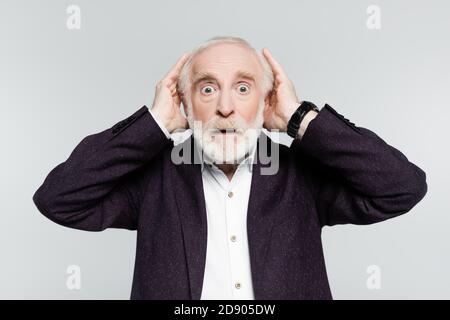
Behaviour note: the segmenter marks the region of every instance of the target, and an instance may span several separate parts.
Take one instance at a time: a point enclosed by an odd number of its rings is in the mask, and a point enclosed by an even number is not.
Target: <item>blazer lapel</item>
[[[193,138],[191,135],[180,147],[183,152],[190,149],[190,162],[175,165],[178,176],[182,179],[176,179],[174,194],[179,210],[185,247],[185,252],[187,259],[187,263],[191,296],[192,300],[199,300],[201,297],[206,258],[207,238],[207,220],[201,168],[201,164],[194,162],[194,156],[195,148]]]
[[[259,137],[256,153],[256,159],[253,165],[253,170],[247,215],[247,231],[251,268],[252,280],[255,299],[262,299],[264,266],[267,251],[267,247],[270,241],[271,231],[275,216],[273,208],[277,204],[276,200],[284,182],[280,180],[280,175],[276,174],[270,175],[262,174],[264,166],[261,160],[261,155],[265,157],[273,151],[273,142],[263,131]],[[279,161],[279,159],[273,159],[270,161]]]

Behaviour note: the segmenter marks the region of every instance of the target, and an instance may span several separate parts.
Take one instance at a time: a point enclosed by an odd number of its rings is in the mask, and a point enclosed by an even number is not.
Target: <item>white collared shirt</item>
[[[222,170],[202,157],[202,177],[207,217],[207,251],[201,300],[210,300],[223,299],[227,300],[240,299],[253,300],[254,296],[251,273],[251,269],[247,233],[247,213],[252,177],[252,166],[256,149],[254,147],[249,156],[239,164],[230,182]],[[170,134],[163,124],[153,117],[167,137],[171,138]]]

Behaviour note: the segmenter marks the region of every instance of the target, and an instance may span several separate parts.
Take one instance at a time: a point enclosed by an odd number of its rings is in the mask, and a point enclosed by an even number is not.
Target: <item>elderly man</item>
[[[110,227],[137,230],[137,249],[131,299],[331,299],[321,242],[321,227],[345,223],[370,224],[398,216],[409,211],[423,198],[427,190],[425,173],[402,154],[368,129],[356,126],[327,104],[319,110],[313,103],[299,100],[292,83],[283,69],[266,48],[260,55],[245,40],[234,37],[215,37],[188,54],[183,55],[157,87],[151,112],[145,105],[126,119],[103,131],[89,136],[81,141],[66,161],[54,168],[32,198],[41,213],[58,224],[82,230],[100,231]],[[262,128],[286,132],[294,139],[289,147],[268,139]],[[276,162],[276,171],[264,175],[262,157],[270,152],[270,162]],[[193,133],[176,146],[172,138],[177,131]],[[173,149],[179,146],[185,161],[179,162]]]

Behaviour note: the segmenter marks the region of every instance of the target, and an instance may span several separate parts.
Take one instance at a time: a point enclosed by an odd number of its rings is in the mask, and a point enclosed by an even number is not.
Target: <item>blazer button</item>
[[[241,285],[238,281],[235,285],[236,289],[240,289],[241,287]]]
[[[236,236],[234,235],[233,234],[230,238],[231,241],[234,242],[236,241]]]
[[[228,192],[228,196],[229,198],[233,197],[233,192],[231,191]]]

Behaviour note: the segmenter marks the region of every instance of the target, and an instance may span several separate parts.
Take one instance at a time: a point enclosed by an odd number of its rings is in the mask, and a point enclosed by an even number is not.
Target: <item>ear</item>
[[[180,92],[178,94],[183,105],[184,107],[185,103],[185,99],[184,95]]]
[[[186,97],[181,93],[179,93],[179,95],[182,105],[182,110],[185,115],[187,115],[187,108]]]
[[[265,111],[269,109],[270,105],[270,101],[272,93],[272,91],[269,91],[269,92],[266,96],[264,100],[265,102]]]

